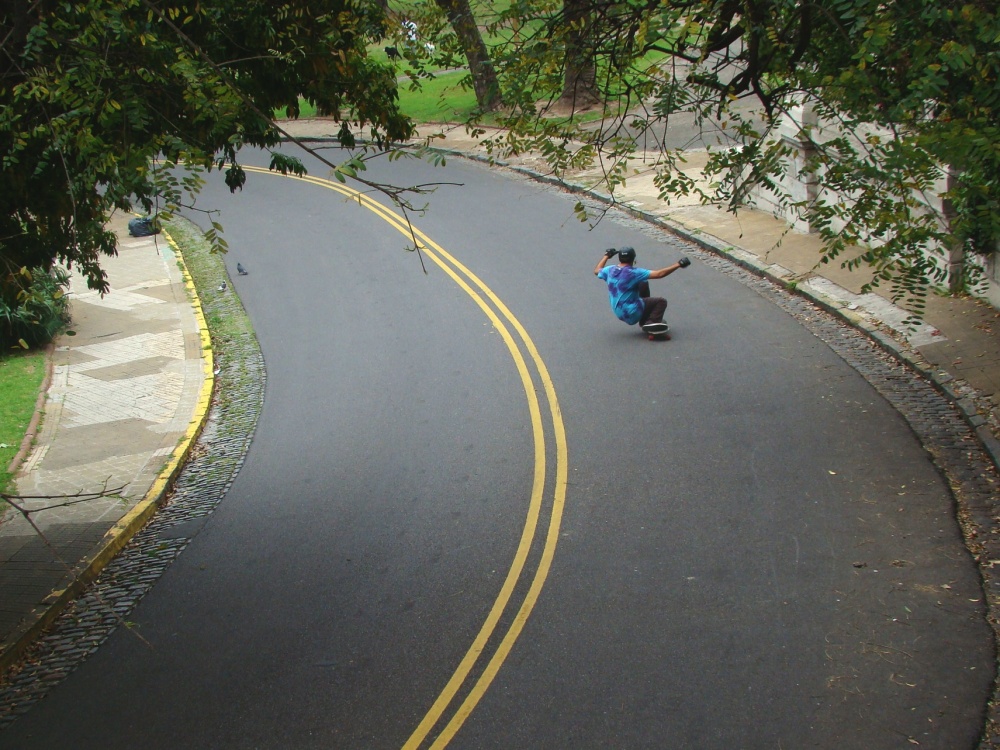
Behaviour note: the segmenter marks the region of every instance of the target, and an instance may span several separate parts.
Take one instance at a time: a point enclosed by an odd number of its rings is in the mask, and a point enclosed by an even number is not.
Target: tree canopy
[[[421,40],[436,44],[440,60],[470,59],[484,117],[504,128],[486,144],[500,153],[539,149],[558,171],[602,160],[612,189],[629,177],[629,158],[641,143],[661,143],[657,182],[664,200],[690,192],[737,209],[756,186],[774,191],[783,206],[807,218],[824,236],[830,261],[855,244],[866,249],[850,263],[869,263],[877,282],[893,280],[904,293],[944,280],[949,265],[939,256],[988,256],[1000,240],[1000,16],[994,3],[983,0],[515,0],[505,4],[426,0],[393,10],[419,19]],[[246,179],[237,157],[242,146],[274,147],[282,133],[269,115],[282,106],[295,117],[301,96],[341,122],[341,141],[351,147],[361,135],[377,149],[410,138],[413,126],[398,110],[395,69],[368,56],[367,45],[400,32],[382,0],[39,0],[5,4],[0,13],[0,296],[19,287],[20,268],[49,267],[57,261],[78,266],[97,290],[106,288],[99,258],[116,250],[104,222],[113,210],[172,210],[197,191],[206,171],[220,171],[233,190]],[[697,123],[712,123],[720,137],[706,138],[711,194],[679,169],[683,154],[664,145],[663,136],[677,116],[685,113]],[[792,163],[785,115],[805,106],[816,116],[799,118],[792,138],[805,148],[796,170],[824,187],[804,200],[782,192],[781,179]],[[604,115],[599,125],[583,122],[576,110],[581,102]],[[274,169],[300,171],[302,164],[272,151]],[[182,177],[168,168],[182,160],[195,169]],[[921,194],[941,199],[941,211],[928,210]],[[356,158],[340,174],[356,176],[364,161]]]
[[[39,0],[4,4],[0,17],[0,294],[18,288],[18,269],[65,263],[79,267],[93,288],[107,290],[99,258],[115,253],[115,238],[104,227],[113,210],[172,210],[196,193],[205,171],[220,170],[231,189],[238,189],[246,179],[236,156],[243,146],[273,147],[282,136],[270,115],[280,107],[297,116],[300,96],[341,120],[340,140],[350,147],[360,135],[377,146],[409,138],[413,125],[398,111],[395,74],[391,67],[367,57],[366,44],[385,33],[382,5],[366,0],[162,0]],[[272,169],[300,172],[302,164],[272,151]],[[185,161],[195,171],[178,178],[169,166]]]
[[[1000,14],[995,3],[984,0],[625,0],[512,0],[507,8],[486,21],[494,62],[508,109],[495,121],[507,128],[488,142],[501,153],[542,150],[557,171],[590,163],[600,151],[612,189],[628,176],[627,158],[641,142],[659,142],[672,120],[682,113],[718,127],[725,136],[705,142],[711,153],[706,172],[715,181],[713,192],[702,197],[737,209],[756,185],[776,192],[783,205],[805,217],[824,236],[829,261],[853,244],[867,248],[863,256],[850,262],[871,264],[876,282],[893,281],[900,294],[919,293],[925,284],[946,281],[946,254],[990,255],[1000,239]],[[805,105],[816,117],[798,118],[794,139],[805,145],[800,173],[815,178],[824,190],[804,201],[781,193],[780,179],[790,167],[791,145],[781,135],[782,116]],[[602,126],[546,115],[546,108],[565,92],[569,72],[587,72],[586,86],[603,108]],[[663,199],[700,190],[678,167],[679,152],[664,147],[658,180]],[[928,210],[921,194],[942,199],[943,211]]]

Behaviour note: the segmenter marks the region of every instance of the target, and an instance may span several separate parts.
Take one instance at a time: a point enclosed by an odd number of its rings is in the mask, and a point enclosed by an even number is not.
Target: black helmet
[[[620,248],[619,253],[619,261],[623,263],[634,263],[636,256],[635,248],[628,246]]]

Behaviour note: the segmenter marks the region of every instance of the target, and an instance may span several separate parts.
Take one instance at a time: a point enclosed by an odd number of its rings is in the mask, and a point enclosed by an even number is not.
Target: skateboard
[[[669,340],[669,326],[665,323],[659,322],[661,323],[648,323],[642,326],[642,330],[648,337],[650,341],[660,338]]]

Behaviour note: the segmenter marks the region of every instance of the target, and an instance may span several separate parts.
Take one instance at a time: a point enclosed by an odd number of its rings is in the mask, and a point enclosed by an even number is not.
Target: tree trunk
[[[592,9],[592,0],[564,0],[563,5],[564,23],[567,28],[564,85],[558,105],[573,112],[587,108],[599,103],[601,99],[597,84],[597,69],[590,37],[592,29],[588,11]]]
[[[942,211],[945,223],[950,236],[950,242],[945,248],[946,258],[947,285],[950,293],[955,294],[961,292],[965,288],[966,263],[964,251],[964,244],[955,236],[953,227],[956,219],[956,213],[954,204],[950,197],[945,197],[942,203]],[[951,196],[955,188],[957,179],[954,167],[948,166],[946,170],[946,196]]]
[[[468,62],[478,106],[484,111],[492,111],[501,105],[501,99],[499,82],[488,51],[480,33],[470,6],[469,0],[435,0],[436,4],[446,13],[450,24],[458,37]]]

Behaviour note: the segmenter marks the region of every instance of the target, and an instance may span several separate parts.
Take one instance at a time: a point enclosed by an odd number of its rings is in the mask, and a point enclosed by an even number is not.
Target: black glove
[[[691,265],[690,259],[686,257],[682,257],[677,263],[681,268],[685,268]]]
[[[605,257],[609,259],[612,258],[618,254],[618,253],[617,249],[613,248],[611,248],[605,251]]]

